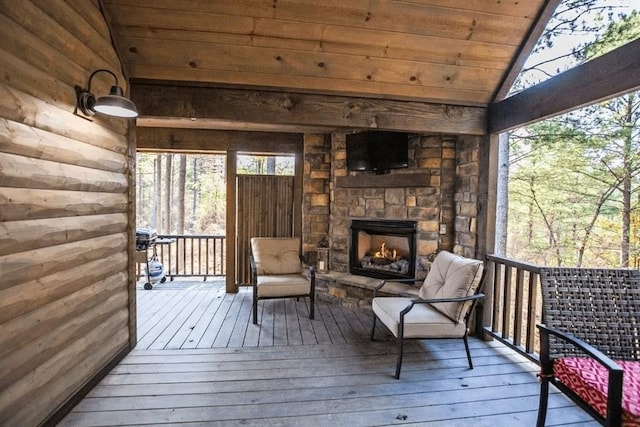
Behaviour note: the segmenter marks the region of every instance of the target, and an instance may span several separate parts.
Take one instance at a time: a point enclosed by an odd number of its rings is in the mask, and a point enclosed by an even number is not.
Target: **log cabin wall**
[[[0,260],[0,426],[35,426],[47,421],[104,368],[127,352],[131,342],[135,342],[135,316],[130,320],[130,303],[134,293],[129,253],[133,248],[133,203],[132,180],[135,142],[129,140],[130,124],[127,120],[96,117],[91,121],[73,114],[75,103],[74,85],[85,86],[92,70],[107,68],[119,75],[119,85],[126,86],[119,60],[113,48],[108,29],[97,1],[21,1],[0,1]],[[94,93],[105,94],[113,82],[103,73],[95,77],[91,88]]]

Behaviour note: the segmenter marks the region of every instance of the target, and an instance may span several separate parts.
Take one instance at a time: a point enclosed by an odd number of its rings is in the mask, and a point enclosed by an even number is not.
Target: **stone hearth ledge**
[[[316,273],[316,298],[337,303],[344,307],[353,308],[362,308],[370,311],[373,294],[373,290],[384,280],[341,272],[330,271],[327,273]],[[391,279],[386,279],[384,287],[376,293],[379,296],[395,296],[418,297],[418,292],[422,283],[419,280],[416,284],[395,282]]]

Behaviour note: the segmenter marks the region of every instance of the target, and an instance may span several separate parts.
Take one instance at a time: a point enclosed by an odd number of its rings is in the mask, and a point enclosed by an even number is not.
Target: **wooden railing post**
[[[539,281],[540,267],[535,265],[488,254],[487,259],[493,266],[494,275],[492,285],[488,290],[491,294],[488,300],[491,305],[492,319],[484,329],[485,334],[494,338],[538,364],[538,337],[535,325],[541,321],[541,308],[539,295]]]
[[[226,241],[225,236],[217,235],[158,235],[158,239],[172,242],[156,245],[156,250],[159,260],[163,264],[166,276],[172,280],[177,277],[201,277],[205,280],[209,277],[220,277],[225,275],[225,252],[224,248]],[[145,274],[139,268],[138,275]]]

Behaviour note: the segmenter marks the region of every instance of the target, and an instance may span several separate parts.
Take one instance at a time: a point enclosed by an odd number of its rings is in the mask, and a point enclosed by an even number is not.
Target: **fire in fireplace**
[[[416,258],[415,252],[416,234],[416,222],[400,220],[351,220],[351,238],[349,256],[350,274],[389,279],[414,278]]]

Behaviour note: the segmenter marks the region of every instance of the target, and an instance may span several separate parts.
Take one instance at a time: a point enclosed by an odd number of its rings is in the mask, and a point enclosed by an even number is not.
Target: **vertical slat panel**
[[[244,175],[238,176],[237,193],[238,204],[237,208],[238,228],[238,269],[239,275],[238,279],[240,283],[250,283],[249,257],[250,253],[250,237],[289,237],[293,235],[293,192],[294,176]]]

